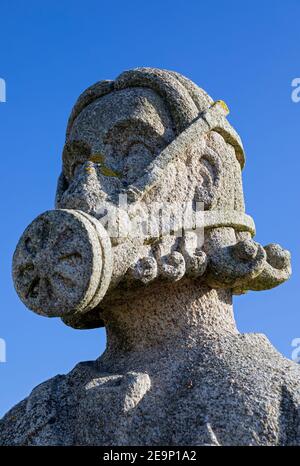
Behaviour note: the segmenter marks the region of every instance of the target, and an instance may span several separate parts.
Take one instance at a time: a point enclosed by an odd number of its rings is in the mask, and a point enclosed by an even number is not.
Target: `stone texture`
[[[64,323],[78,329],[106,326],[107,350],[97,361],[78,364],[68,375],[56,377],[35,388],[29,397],[14,408],[0,422],[0,445],[292,445],[300,443],[299,418],[300,395],[299,366],[283,358],[262,335],[238,333],[233,316],[232,295],[272,288],[288,279],[291,272],[289,252],[272,243],[264,247],[253,240],[255,226],[251,217],[245,213],[241,171],[246,160],[240,138],[227,120],[228,109],[224,102],[212,100],[204,91],[178,73],[148,68],[140,68],[122,73],[115,81],[103,81],[88,88],[78,99],[69,118],[62,170],[57,186],[56,209],[42,214],[26,229],[17,246],[13,261],[13,273],[16,290],[28,308],[42,315],[61,317]],[[154,206],[171,207],[170,217],[157,215]],[[119,196],[127,196],[129,204],[125,207],[119,203]],[[181,216],[181,206],[192,206],[192,210]],[[198,216],[198,203],[205,209]]]
[[[99,302],[106,292],[109,285],[112,266],[110,240],[105,230],[99,222],[95,223],[93,217],[75,210],[61,210],[47,211],[41,215],[29,225],[22,236],[14,255],[13,264],[13,275],[17,291],[23,302],[30,308],[41,315],[62,317],[74,312],[86,312]]]

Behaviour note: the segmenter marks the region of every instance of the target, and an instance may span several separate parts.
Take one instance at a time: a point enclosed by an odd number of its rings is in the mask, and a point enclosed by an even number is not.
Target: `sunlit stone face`
[[[133,182],[149,164],[174,138],[173,124],[168,111],[164,102],[154,91],[144,88],[133,88],[115,92],[100,98],[88,106],[78,115],[72,127],[68,141],[68,145],[74,148],[64,156],[64,172],[69,183],[76,176],[83,162],[92,156],[96,161],[99,156],[104,167],[103,174],[116,178],[114,182],[116,185],[121,184],[125,185]],[[75,141],[82,143],[83,149],[78,145]]]
[[[57,207],[82,210],[98,217],[98,213],[106,201],[118,204],[120,193],[126,193],[127,187],[142,176],[149,165],[177,136],[166,101],[151,89],[139,87],[112,92],[96,100],[83,109],[73,122],[63,153],[63,171],[65,180],[61,190]],[[175,163],[166,168],[163,178],[156,188],[145,198],[146,202],[198,202],[203,203],[205,210],[222,208],[243,210],[243,196],[241,186],[241,171],[232,146],[227,143],[220,134],[213,131],[208,135],[194,142],[178,159]]]

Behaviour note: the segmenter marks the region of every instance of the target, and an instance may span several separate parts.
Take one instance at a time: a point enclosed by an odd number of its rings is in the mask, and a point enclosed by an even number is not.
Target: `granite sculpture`
[[[299,417],[300,397],[299,366],[279,354],[263,334],[239,334],[233,317],[232,297],[246,292],[270,289],[286,281],[291,274],[290,253],[276,244],[261,245],[254,241],[255,227],[253,219],[245,213],[241,174],[245,161],[244,149],[239,136],[227,120],[228,109],[224,101],[213,101],[207,93],[188,79],[175,72],[150,68],[139,68],[122,73],[115,81],[100,81],[83,92],[75,104],[68,122],[61,174],[58,181],[55,209],[44,212],[28,226],[19,241],[13,259],[13,277],[17,293],[27,307],[42,316],[58,317],[67,325],[79,330],[106,326],[108,348],[97,361],[80,363],[68,375],[59,375],[36,387],[28,397],[7,413],[0,423],[0,445],[169,445],[294,445],[300,443]]]

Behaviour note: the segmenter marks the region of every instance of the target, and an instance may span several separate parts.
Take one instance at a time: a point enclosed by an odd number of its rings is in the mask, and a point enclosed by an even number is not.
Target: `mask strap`
[[[255,236],[256,230],[254,221],[251,216],[248,215],[243,212],[233,210],[231,211],[212,210],[210,211],[203,211],[203,225],[204,229],[223,227],[231,227],[238,231],[245,231],[250,233],[252,237]]]
[[[213,130],[219,132],[229,144],[233,145],[235,149],[237,157],[243,169],[244,159],[244,155],[241,140],[235,131],[227,121],[225,117],[228,112],[221,103],[223,101],[216,101],[209,109],[205,111],[184,131],[165,148],[146,169],[143,175],[127,188],[126,192],[131,202],[141,201],[145,194],[158,184],[164,179],[165,171],[166,167],[171,163],[173,163],[183,155],[187,148],[195,143],[201,137]]]

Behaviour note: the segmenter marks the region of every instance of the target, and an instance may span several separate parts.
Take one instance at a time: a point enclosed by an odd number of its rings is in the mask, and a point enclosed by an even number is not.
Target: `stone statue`
[[[55,209],[43,213],[28,226],[17,245],[13,260],[13,276],[17,293],[28,308],[41,315],[61,318],[64,323],[76,329],[86,329],[106,326],[108,348],[97,361],[79,363],[68,375],[59,375],[35,388],[28,398],[9,411],[0,422],[0,445],[170,445],[300,445],[300,370],[298,365],[286,359],[275,350],[263,334],[239,334],[233,317],[232,296],[252,290],[264,290],[277,286],[290,277],[290,253],[274,243],[263,247],[252,239],[255,233],[254,221],[245,212],[241,173],[245,161],[242,142],[226,118],[228,110],[224,101],[214,101],[201,89],[185,77],[175,72],[149,68],[139,68],[122,73],[115,81],[101,81],[87,89],[78,99],[69,118],[61,173],[58,183]],[[152,210],[158,203],[159,209],[153,214]]]

